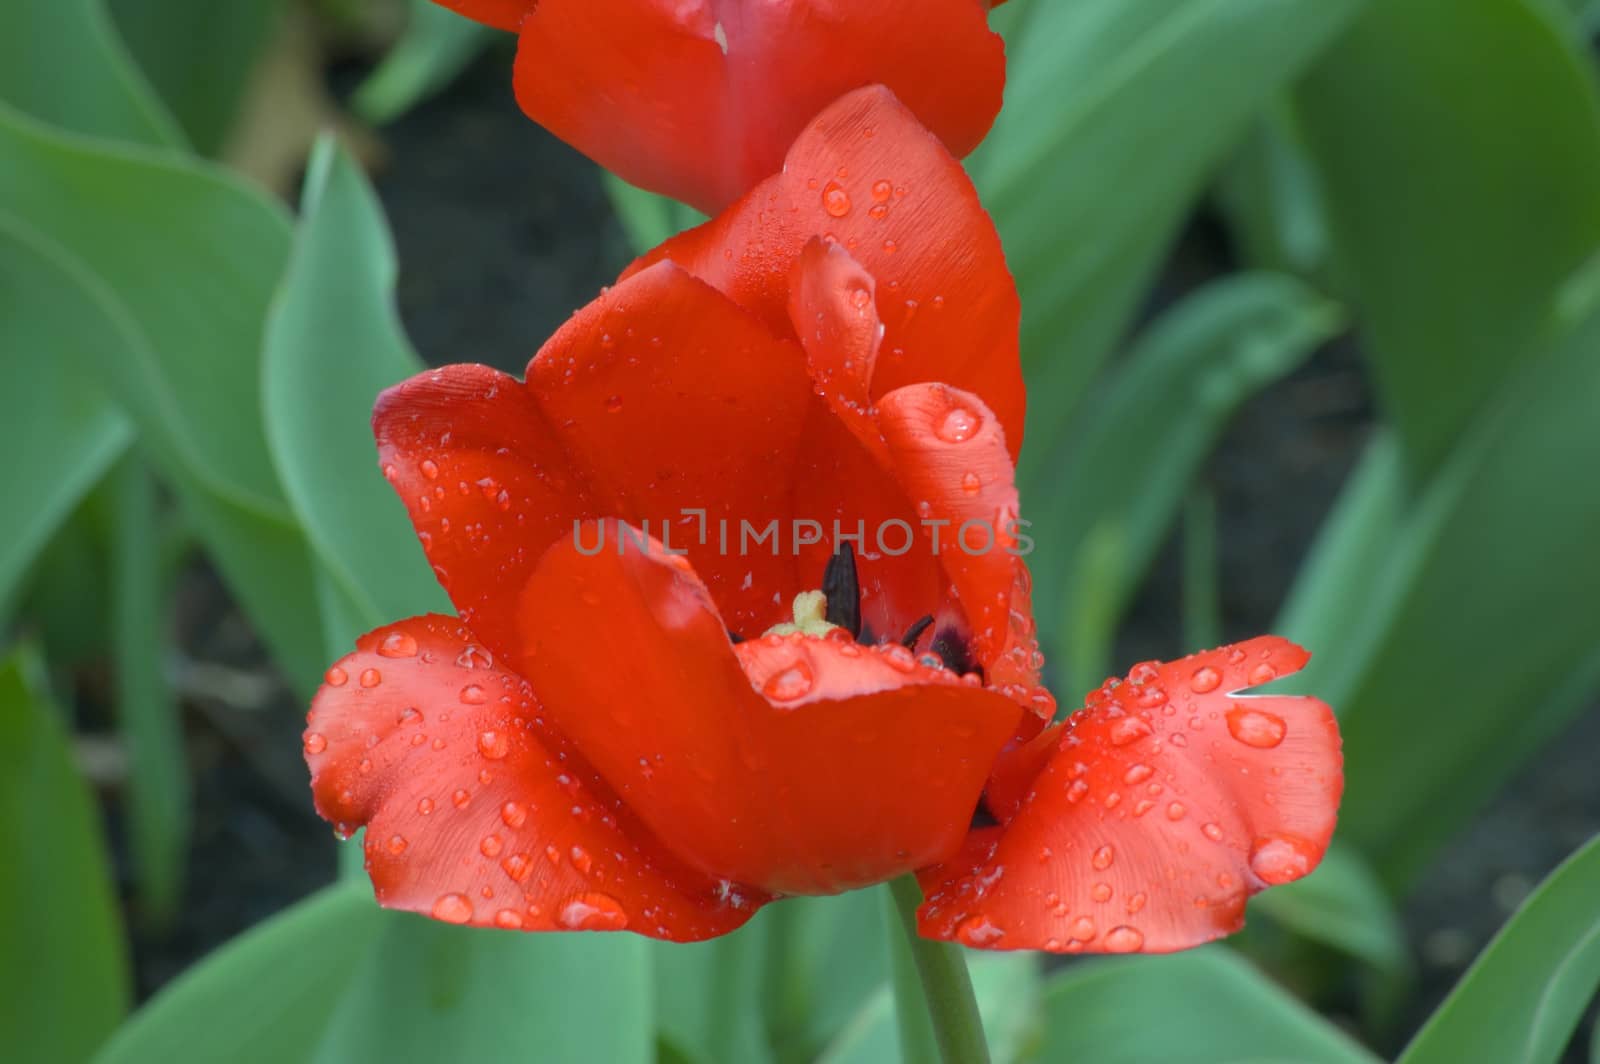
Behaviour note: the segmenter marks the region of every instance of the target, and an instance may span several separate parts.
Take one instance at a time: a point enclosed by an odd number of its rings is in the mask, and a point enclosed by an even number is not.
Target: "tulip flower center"
[[[828,603],[827,595],[821,590],[811,590],[800,593],[795,597],[792,608],[793,621],[774,625],[764,635],[786,635],[799,634],[821,638],[841,627],[825,619]]]

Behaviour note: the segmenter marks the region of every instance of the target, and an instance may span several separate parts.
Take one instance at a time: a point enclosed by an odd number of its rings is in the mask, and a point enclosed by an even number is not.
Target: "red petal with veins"
[[[961,842],[993,758],[1016,724],[1019,710],[1005,699],[917,661],[903,648],[865,648],[847,640],[773,636],[732,647],[708,593],[683,558],[663,557],[657,544],[643,549],[610,521],[606,549],[590,558],[563,542],[550,549],[524,596],[525,656],[534,663],[546,712],[644,822],[681,858],[704,871],[780,893],[830,893],[866,885],[950,856]],[[604,646],[604,664],[573,668]]]
[[[753,316],[675,265],[664,263],[626,279],[579,312],[544,346],[527,368],[527,385],[606,515],[619,516],[661,538],[671,522],[670,547],[687,550],[732,628],[748,636],[786,618],[793,595],[816,582],[817,574],[796,574],[789,528],[780,528],[779,543],[741,550],[739,540],[744,523],[758,532],[772,522],[787,523],[793,515],[792,484],[805,416],[814,401],[802,351],[791,341],[777,339]],[[704,509],[705,543],[700,542],[701,518],[682,514],[684,508]],[[726,523],[729,545],[723,548],[721,521]]]
[[[547,424],[533,396],[515,378],[485,366],[455,365],[422,373],[384,392],[378,400],[372,421],[384,472],[404,503],[435,572],[464,621],[499,655],[515,647],[515,595],[506,592],[524,585],[547,546],[559,538],[572,536],[573,520],[596,515],[582,480],[568,463],[562,442]]]
[[[1018,351],[1019,301],[995,230],[963,168],[888,90],[879,86],[848,93],[808,124],[788,152],[783,168],[711,222],[671,239],[629,268],[632,273],[664,258],[672,259],[760,315],[775,332],[789,332],[789,282],[794,261],[813,238],[840,243],[876,282],[876,307],[885,329],[870,388],[873,399],[911,382],[940,381],[977,394],[999,416],[1014,461],[1022,440],[1025,395]]]
[[[539,0],[523,23],[515,76],[517,98],[527,115],[629,182],[715,212],[779,169],[789,145],[813,116],[843,94],[869,84],[887,84],[960,157],[971,151],[988,131],[1000,106],[1004,77],[1004,43],[988,29],[986,9],[972,0],[880,0],[869,5],[826,0],[781,3],[714,0]],[[496,11],[494,24],[503,25],[510,13]]]
[[[626,930],[680,942],[721,935],[742,925],[767,897],[691,870],[665,852],[565,741],[543,724],[538,698],[525,679],[494,664],[469,630],[450,617],[424,616],[387,626],[358,639],[357,650],[330,669],[311,707],[304,742],[318,812],[348,832],[365,825],[367,866],[379,901],[386,907],[420,912],[450,923],[531,930]]]
[[[902,387],[880,399],[878,422],[888,446],[895,474],[908,498],[915,499],[925,522],[939,522],[938,555],[953,584],[972,632],[977,659],[985,666],[988,682],[1034,710],[1035,715],[1049,720],[1056,704],[1038,684],[1043,661],[1035,635],[1026,565],[1023,559],[1014,471],[1000,422],[978,396],[937,383]],[[931,550],[933,528],[927,530]]]
[[[526,14],[538,0],[435,0],[433,1],[468,18],[498,29],[515,32],[519,29]]]
[[[1042,734],[1034,743],[1053,748],[1046,761],[1037,747],[1001,769],[1001,796],[990,803],[1005,826],[974,834],[958,859],[920,875],[928,899],[920,912],[921,934],[987,948],[1099,952],[1167,952],[1195,946],[1240,929],[1248,895],[1307,874],[1319,863],[1333,832],[1343,780],[1338,728],[1328,707],[1312,697],[1236,693],[1300,669],[1309,655],[1277,637],[1264,637],[1172,662],[1137,666],[1124,684],[1104,686],[1071,720]],[[1019,769],[1044,760],[1044,767],[1025,789],[1019,785]]]

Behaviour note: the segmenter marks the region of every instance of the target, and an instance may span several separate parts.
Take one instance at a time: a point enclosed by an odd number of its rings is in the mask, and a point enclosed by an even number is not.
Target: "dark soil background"
[[[630,256],[592,165],[527,121],[513,103],[502,57],[490,55],[444,94],[383,132],[389,162],[374,176],[396,234],[401,264],[399,307],[413,341],[430,362],[481,361],[519,373],[542,339],[614,277]],[[183,577],[179,606],[180,679],[196,787],[196,815],[189,896],[176,926],[164,932],[134,931],[138,992],[146,997],[203,954],[333,878],[336,852],[328,827],[312,813],[299,743],[303,709],[277,678],[256,640],[212,573],[199,562]],[[1346,339],[1319,353],[1304,369],[1259,396],[1238,415],[1205,473],[1218,497],[1225,634],[1240,637],[1265,631],[1373,423],[1372,401],[1355,346]],[[1419,963],[1419,985],[1383,1051],[1392,1054],[1444,994],[1531,887],[1600,828],[1600,782],[1593,771],[1600,729],[1598,708],[1526,770],[1444,854],[1403,907],[1408,934]],[[1119,662],[1180,653],[1177,553],[1169,548],[1152,575],[1118,645]],[[1161,304],[1233,266],[1224,232],[1203,215],[1192,223],[1161,280],[1154,302]],[[1584,1060],[1585,1032],[1568,1057]],[[115,839],[120,811],[113,801],[109,809]]]

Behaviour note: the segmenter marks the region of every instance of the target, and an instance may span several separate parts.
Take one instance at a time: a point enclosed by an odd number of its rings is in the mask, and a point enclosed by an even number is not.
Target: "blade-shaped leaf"
[[[365,1062],[528,1059],[653,1064],[655,1042],[650,960],[646,940],[627,934],[528,934],[458,928],[408,914],[393,914],[338,1008],[315,1054],[303,1058],[331,1064],[359,1064]]]
[[[1404,973],[1411,967],[1404,929],[1379,879],[1358,851],[1336,842],[1313,873],[1300,880],[1266,892],[1253,902],[1254,909],[1302,936],[1352,955],[1386,974]]]
[[[429,0],[410,0],[408,26],[397,44],[355,92],[352,101],[357,112],[370,123],[383,124],[395,119],[442,89],[494,39],[494,31]]]
[[[245,933],[181,975],[141,1008],[116,1034],[96,1059],[99,1064],[166,1064],[173,1061],[228,1061],[234,1064],[274,1064],[308,1060],[324,1036],[329,1021],[355,975],[370,956],[373,942],[396,917],[376,908],[365,888],[351,885],[327,889]]]
[[[1091,0],[1051,4],[1034,1],[1009,18],[1007,105],[970,168],[1000,231],[1024,301],[1023,343],[1034,399],[1029,427],[1035,453],[1054,455],[1062,423],[1127,325],[1178,226],[1213,168],[1248,127],[1249,120],[1325,46],[1361,6],[1361,0]]]
[[[1454,1064],[1465,1059],[1525,1063],[1557,1062],[1600,984],[1600,838],[1583,847],[1545,880],[1498,934],[1399,1058],[1400,1064]]]
[[[78,132],[161,148],[181,148],[185,137],[130,58],[101,0],[52,0],[48,3],[11,3],[0,5],[0,99],[36,118]]]
[[[132,428],[96,383],[77,372],[69,351],[116,347],[121,338],[107,313],[82,311],[96,297],[73,275],[71,263],[53,259],[47,244],[18,220],[0,214],[0,349],[8,367],[8,385],[0,390],[0,450],[27,459],[7,462],[0,469],[0,496],[28,503],[0,508],[0,611],[11,597],[31,562],[60,524],[130,442]]]
[[[1163,956],[1093,960],[1071,967],[1048,982],[1045,991],[1046,1036],[1034,1059],[1042,1061],[1093,1061],[1097,1064],[1142,1064],[1157,1060],[1171,1064],[1231,1064],[1248,1061],[1290,1060],[1307,1064],[1376,1064],[1376,1058],[1223,946],[1209,946],[1198,950]]]
[[[281,212],[260,194],[214,167],[53,132],[0,104],[0,204],[29,222],[94,290],[98,307],[113,318],[123,344],[83,348],[79,374],[102,382],[129,414],[229,582],[290,674],[303,688],[313,685],[323,666],[307,549],[279,488],[262,435],[258,353],[268,301],[288,250],[288,229]]]
[[[208,0],[110,0],[111,13],[134,58],[199,152],[215,156],[224,145],[258,61],[275,29],[284,6],[279,0],[230,0],[226,4]]]
[[[9,959],[0,972],[0,1041],[10,1059],[70,1063],[86,1059],[119,1022],[129,1000],[127,962],[97,806],[74,765],[66,735],[35,681],[39,663],[19,650],[0,663],[0,846],[8,856],[6,874],[0,877],[0,954]]]
[[[403,506],[380,474],[370,428],[371,411],[378,392],[423,368],[401,331],[394,306],[395,254],[379,205],[356,164],[328,139],[315,150],[306,181],[304,217],[271,318],[262,360],[266,429],[284,488],[329,575],[356,610],[356,631],[343,632],[342,650],[360,633],[397,618],[450,610],[418,544]]]
[[[1039,547],[1031,560],[1039,587],[1060,588],[1060,599],[1072,611],[1056,661],[1067,669],[1066,690],[1086,690],[1104,675],[1105,661],[1093,660],[1118,623],[1148,565],[1170,530],[1196,473],[1239,403],[1296,367],[1339,328],[1339,309],[1291,277],[1272,274],[1243,274],[1209,285],[1167,314],[1151,328],[1081,420],[1065,449],[1065,460],[1024,462],[1031,472],[1024,502]],[[1116,545],[1112,560],[1095,543]]]
[[[1535,334],[1564,278],[1600,246],[1600,114],[1590,62],[1548,9],[1527,0],[1385,0],[1370,4],[1353,28],[1318,64],[1299,93],[1301,127],[1315,162],[1332,224],[1336,250],[1371,342],[1375,378],[1386,408],[1400,432],[1413,473],[1435,469],[1470,419],[1520,363],[1516,356]]]
[[[1387,883],[1401,885],[1422,866],[1431,852],[1582,707],[1600,681],[1600,611],[1600,568],[1593,564],[1593,544],[1600,539],[1600,494],[1579,489],[1574,472],[1600,465],[1600,426],[1591,415],[1600,399],[1600,311],[1581,277],[1552,328],[1554,338],[1526,351],[1519,374],[1472,425],[1439,473],[1382,541],[1350,536],[1321,559],[1350,578],[1356,590],[1303,601],[1328,601],[1340,624],[1296,612],[1320,638],[1309,640],[1318,655],[1299,684],[1329,700],[1341,713],[1347,770],[1340,831],[1374,857]],[[1377,514],[1391,509],[1390,491],[1373,489]],[[1330,579],[1314,574],[1309,580],[1327,590]]]

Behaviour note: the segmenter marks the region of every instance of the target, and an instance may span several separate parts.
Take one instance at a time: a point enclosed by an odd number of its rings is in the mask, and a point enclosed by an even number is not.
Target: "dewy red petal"
[[[907,384],[936,380],[979,395],[999,418],[1014,462],[1022,441],[1025,396],[1019,357],[1020,303],[994,227],[963,168],[888,90],[875,86],[847,94],[809,123],[790,149],[781,171],[763,182],[722,215],[663,244],[630,267],[630,273],[667,257],[763,317],[777,334],[790,330],[790,277],[796,260],[813,237],[842,245],[876,282],[875,305],[884,330],[869,392],[874,399]]]
[[[538,0],[523,20],[515,74],[517,100],[529,116],[625,180],[715,213],[780,167],[786,150],[810,119],[841,95],[866,85],[885,84],[959,157],[979,144],[998,112],[1004,80],[1004,44],[987,28],[987,11],[973,0],[889,0],[849,5],[811,0]],[[476,16],[505,27],[513,17],[512,5],[496,4]]]
[[[921,874],[927,897],[919,923],[923,934],[991,948],[1105,952],[1164,952],[1193,947],[1239,929],[1247,897],[1263,888],[1299,878],[1316,868],[1331,838],[1342,782],[1339,734],[1328,706],[1307,696],[1245,696],[1238,692],[1300,669],[1308,655],[1282,639],[1265,637],[1169,663],[1138,666],[1122,685],[1107,684],[1071,720],[1039,736],[1034,749],[1001,769],[1001,796],[990,805],[1005,824],[971,838],[961,858]],[[1020,767],[1044,766],[1023,788]]]
[[[391,624],[360,639],[357,651],[338,662],[314,700],[304,740],[318,812],[347,832],[364,825],[367,865],[380,903],[454,923],[532,930],[632,930],[649,936],[686,942],[722,934],[743,924],[767,897],[689,869],[660,846],[593,773],[567,741],[544,725],[538,697],[526,680],[495,662],[470,630],[451,618],[427,616]]]
[[[624,546],[587,558],[566,542],[551,549],[524,596],[524,638],[548,717],[585,754],[615,790],[677,855],[708,873],[782,893],[828,893],[866,885],[952,855],[966,830],[991,762],[1017,723],[1017,706],[938,667],[919,664],[905,648],[863,647],[849,640],[773,635],[732,647],[708,593],[685,562],[610,526],[607,542]],[[605,662],[589,669],[570,667],[586,655]]]

